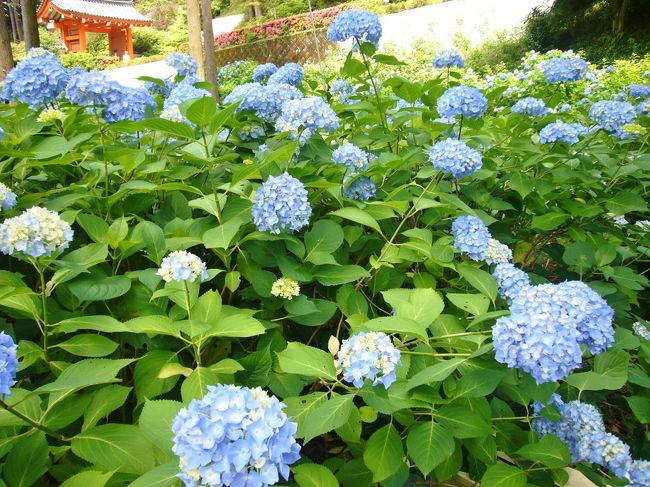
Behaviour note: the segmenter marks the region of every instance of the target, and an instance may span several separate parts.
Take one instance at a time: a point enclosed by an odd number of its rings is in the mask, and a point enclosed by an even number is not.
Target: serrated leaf
[[[518,454],[526,458],[535,462],[539,462],[549,467],[558,468],[566,466],[571,463],[571,455],[565,443],[558,438],[552,435],[545,435],[540,439],[538,443],[529,444],[524,446],[517,451]]]
[[[333,358],[330,354],[319,349],[307,346],[297,342],[290,342],[285,350],[277,353],[280,369],[284,372],[310,377],[320,378],[324,378],[332,380],[336,380],[336,370]]]
[[[398,433],[391,423],[374,432],[366,443],[363,455],[364,462],[373,474],[373,482],[379,482],[393,475],[404,463],[403,459],[404,453],[402,443]]]
[[[338,487],[339,484],[334,475],[329,469],[321,465],[310,463],[305,463],[292,467],[296,483],[301,487]]]
[[[481,487],[526,487],[527,482],[525,472],[516,467],[502,464],[497,464],[489,467],[483,476],[481,482]]]
[[[305,443],[316,437],[340,427],[346,423],[352,413],[354,406],[353,402],[354,396],[349,394],[333,397],[318,405],[305,420],[304,434]]]
[[[407,441],[407,450],[409,455],[415,464],[425,477],[437,466],[453,453],[455,448],[455,444],[451,432],[443,426],[432,421],[428,421],[411,427],[408,434]]]

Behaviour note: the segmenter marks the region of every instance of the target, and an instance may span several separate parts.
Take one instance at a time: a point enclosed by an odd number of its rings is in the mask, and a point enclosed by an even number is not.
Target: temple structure
[[[152,20],[143,15],[136,10],[132,0],[44,0],[37,14],[38,21],[47,25],[51,28],[58,28],[61,33],[61,37],[69,52],[86,52],[86,32],[106,33],[108,37],[110,54],[122,57],[126,52],[133,59],[132,26],[148,26],[152,24]]]

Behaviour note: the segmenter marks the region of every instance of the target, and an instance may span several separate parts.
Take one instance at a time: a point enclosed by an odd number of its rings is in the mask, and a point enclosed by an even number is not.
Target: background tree
[[[40,47],[40,42],[37,19],[36,16],[37,13],[35,0],[22,0],[21,3],[23,22],[23,27],[25,39],[25,44],[26,50],[37,47]]]
[[[3,81],[8,73],[13,67],[13,57],[10,43],[8,19],[6,14],[7,6],[5,0],[0,0],[0,81]]]

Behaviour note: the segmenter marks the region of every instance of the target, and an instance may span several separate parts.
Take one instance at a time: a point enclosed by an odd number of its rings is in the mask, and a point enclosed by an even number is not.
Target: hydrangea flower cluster
[[[133,88],[124,86],[120,86],[111,100],[102,113],[103,118],[110,123],[125,120],[129,120],[133,121],[142,120],[145,116],[147,108],[155,109],[157,105],[152,95],[145,88]]]
[[[15,378],[18,366],[17,353],[17,346],[11,337],[3,332],[0,332],[0,393],[3,399],[11,395],[11,387],[16,383]]]
[[[308,200],[307,191],[302,183],[297,179],[285,172],[278,177],[270,176],[257,191],[254,205],[252,209],[253,222],[258,231],[266,231],[277,234],[299,230],[308,224],[312,210]]]
[[[542,70],[546,79],[549,83],[568,82],[572,82],[580,80],[584,78],[588,70],[589,66],[587,62],[577,56],[562,56],[552,58],[542,63]]]
[[[15,217],[5,220],[0,226],[0,252],[8,255],[20,252],[36,258],[44,255],[49,256],[56,251],[61,251],[67,248],[73,237],[73,231],[68,223],[59,217],[58,213],[39,207],[32,207]]]
[[[270,76],[274,74],[278,69],[276,65],[272,63],[266,63],[257,65],[255,68],[252,75],[253,82],[261,83],[266,82]]]
[[[193,78],[196,77],[198,70],[197,64],[192,57],[187,55],[175,52],[165,58],[165,63],[176,70],[178,76],[185,77],[189,77]]]
[[[294,297],[299,296],[300,292],[300,287],[298,282],[292,279],[283,277],[283,278],[278,279],[272,284],[271,293],[273,296],[280,297],[284,299],[290,300]]]
[[[273,122],[279,117],[282,112],[282,107],[287,101],[299,99],[303,97],[302,93],[296,88],[290,85],[282,84],[276,84],[264,86],[258,83],[247,83],[238,86],[228,95],[224,98],[223,103],[228,104],[233,103],[241,99],[240,105],[238,106],[237,111],[249,110],[254,112],[256,116],[268,122]]]
[[[15,193],[5,185],[2,183],[0,183],[0,208],[3,210],[9,210],[14,207],[17,201],[17,198]]]
[[[332,42],[342,42],[352,38],[356,39],[359,43],[370,42],[377,46],[382,33],[382,27],[379,18],[376,14],[363,10],[357,10],[351,9],[339,13],[328,28],[327,33],[328,39]]]
[[[646,100],[645,100],[638,104],[637,108],[637,112],[642,115],[650,115],[650,99]]]
[[[483,257],[483,258],[488,264],[492,265],[496,264],[507,263],[511,260],[513,255],[511,249],[506,245],[495,239],[492,238],[488,240],[488,247]]]
[[[498,319],[493,329],[493,337],[496,360],[514,368],[521,368],[533,376],[539,384],[564,378],[574,369],[581,365],[582,355],[580,344],[584,344],[594,354],[601,353],[613,343],[613,310],[601,297],[582,282],[568,281],[558,285],[546,284],[521,288],[513,297],[509,316]]]
[[[641,99],[650,98],[650,85],[640,84],[631,84],[627,87],[631,97],[637,99]]]
[[[447,89],[443,95],[437,100],[437,110],[441,117],[451,119],[458,115],[462,115],[468,118],[480,118],[487,108],[487,100],[478,89],[464,85]]]
[[[193,282],[197,279],[203,281],[208,278],[208,274],[206,265],[197,255],[184,251],[173,251],[163,259],[159,268],[156,274],[162,277],[163,280],[168,283],[172,281],[181,282]]]
[[[100,71],[86,72],[84,71],[72,76],[65,89],[66,96],[71,103],[81,106],[105,106],[110,103],[119,89],[119,84]]]
[[[163,84],[161,84],[151,81],[145,81],[144,86],[146,90],[154,96],[159,95],[163,96],[164,98],[168,97],[175,84],[168,80],[161,80]]]
[[[299,138],[301,143],[306,142],[309,137],[319,130],[323,130],[329,132],[336,130],[339,125],[339,120],[336,114],[325,100],[316,96],[313,96],[285,102],[282,108],[282,112],[276,121],[276,129],[280,132],[290,132],[292,138]]]
[[[446,173],[451,173],[457,180],[477,172],[482,166],[482,158],[479,152],[471,148],[465,143],[459,140],[449,138],[435,144],[429,151],[429,160],[435,168]]]
[[[344,165],[351,171],[363,171],[367,168],[369,161],[369,154],[360,148],[349,142],[345,142],[332,152],[332,160],[337,164]]]
[[[452,234],[454,238],[454,246],[462,253],[466,253],[472,260],[482,260],[487,252],[491,235],[487,227],[479,218],[472,216],[460,216],[453,221],[452,228]]]
[[[645,325],[640,322],[635,322],[632,327],[633,329],[634,334],[640,338],[650,341],[650,331]]]
[[[513,299],[522,291],[530,287],[530,280],[527,274],[523,271],[519,269],[514,265],[508,262],[504,262],[496,265],[492,275],[496,282],[497,282],[499,294],[511,305]]]
[[[344,380],[359,388],[363,386],[366,379],[371,380],[374,386],[380,383],[387,389],[396,379],[396,369],[401,360],[401,354],[392,342],[389,336],[381,332],[361,332],[343,341],[338,353],[337,368],[342,369]]]
[[[332,97],[336,97],[340,103],[347,104],[351,102],[350,97],[354,93],[354,89],[352,85],[345,79],[340,78],[333,81],[330,87],[329,92]]]
[[[518,113],[532,117],[538,117],[546,115],[547,111],[547,108],[544,101],[540,99],[533,97],[526,97],[516,102],[513,106],[511,110],[514,113]]]
[[[370,179],[364,176],[359,176],[352,181],[349,185],[345,186],[346,182],[344,180],[344,186],[343,193],[345,197],[359,201],[366,201],[375,197],[376,191],[376,186]]]
[[[41,48],[34,48],[29,51],[27,57],[18,63],[9,73],[4,82],[2,93],[2,100],[17,100],[22,103],[27,103],[31,108],[36,109],[44,105],[50,104],[56,100],[65,89],[71,74],[63,66],[54,54]]]
[[[634,225],[640,229],[641,231],[650,232],[650,220],[640,220],[634,223]]]
[[[578,123],[567,123],[559,120],[545,126],[540,132],[539,137],[540,143],[544,144],[560,142],[564,142],[569,145],[573,145],[579,141],[579,136],[587,133],[587,129],[582,125]]]
[[[185,117],[180,113],[179,106],[182,103],[188,100],[201,98],[210,96],[210,93],[206,90],[197,88],[193,86],[193,79],[188,77],[174,86],[168,97],[164,102],[163,109],[161,117],[169,120],[182,122],[186,121]]]
[[[433,68],[445,68],[456,67],[460,68],[464,67],[465,63],[461,53],[454,49],[446,49],[438,52],[434,57],[432,61]]]
[[[179,457],[180,478],[187,486],[196,487],[205,485],[263,487],[276,484],[281,476],[286,480],[289,476],[289,466],[299,460],[300,447],[295,440],[297,426],[283,412],[284,405],[274,396],[270,396],[260,388],[250,388],[231,385],[208,386],[208,392],[203,398],[192,400],[187,408],[181,409],[171,425],[174,434],[172,451]]]
[[[616,476],[628,479],[630,487],[642,487],[647,486],[650,479],[650,462],[643,460],[632,460],[629,446],[614,435],[607,432],[600,412],[592,405],[578,401],[571,401],[565,404],[559,395],[553,394],[549,402],[557,408],[561,418],[554,422],[542,417],[533,420],[532,425],[538,435],[543,436],[550,434],[557,436],[568,446],[573,462],[585,461],[597,464],[606,468]],[[533,403],[533,413],[539,415],[543,407],[540,403]]]
[[[268,79],[267,84],[271,85],[276,84],[281,84],[295,86],[299,85],[302,81],[304,74],[302,67],[296,63],[287,63],[275,71]]]
[[[594,103],[589,110],[589,117],[596,123],[605,130],[610,131],[619,131],[622,126],[630,123],[636,118],[636,112],[634,106],[628,102],[603,100]]]
[[[237,134],[240,139],[244,141],[256,140],[264,136],[265,134],[264,128],[258,124],[247,124],[237,129]]]
[[[44,110],[37,116],[37,121],[43,123],[51,123],[57,120],[64,120],[65,116],[64,112],[58,109],[52,108]]]

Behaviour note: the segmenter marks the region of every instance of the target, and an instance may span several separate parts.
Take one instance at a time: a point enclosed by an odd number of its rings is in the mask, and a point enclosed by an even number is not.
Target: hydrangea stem
[[[39,275],[40,291],[39,293],[41,298],[42,308],[42,314],[41,319],[42,323],[43,347],[43,357],[45,362],[49,364],[48,353],[48,322],[47,299],[47,294],[45,278],[45,268],[43,267],[38,259],[34,259],[32,263]]]
[[[61,441],[69,442],[69,439],[62,435],[44,426],[25,415],[21,413],[4,402],[4,400],[0,400],[0,406],[10,413],[19,418],[34,428],[42,431],[48,435],[53,437]]]

